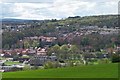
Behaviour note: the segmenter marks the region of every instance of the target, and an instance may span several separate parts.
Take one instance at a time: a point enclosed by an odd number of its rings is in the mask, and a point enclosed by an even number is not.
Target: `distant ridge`
[[[33,20],[21,19],[17,19],[7,18],[5,19],[1,19],[0,22],[7,24],[7,23],[16,24],[16,23],[19,24],[29,23],[35,21],[35,22],[38,21],[39,22],[43,20]]]
[[[22,19],[16,19],[12,18],[14,19],[10,18],[4,18],[6,19],[1,19],[1,21],[34,21],[34,20]],[[35,21],[37,21],[36,19]]]

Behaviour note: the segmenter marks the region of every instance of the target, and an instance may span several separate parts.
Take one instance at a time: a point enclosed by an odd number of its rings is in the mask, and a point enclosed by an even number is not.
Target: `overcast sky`
[[[11,18],[28,19],[35,19],[39,20],[48,19],[58,19],[65,18],[71,16],[84,16],[99,15],[116,14],[118,13],[118,1],[120,0],[35,0],[37,1],[33,0],[0,0],[0,8],[1,6],[0,13],[2,9],[2,13],[0,15],[2,15],[2,18]]]

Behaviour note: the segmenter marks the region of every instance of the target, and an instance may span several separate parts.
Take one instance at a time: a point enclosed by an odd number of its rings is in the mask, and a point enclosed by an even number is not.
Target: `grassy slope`
[[[94,65],[84,66],[74,67],[64,68],[54,69],[38,70],[25,71],[15,72],[9,72],[3,73],[3,78],[117,78],[118,76],[118,64],[103,64],[101,65]]]

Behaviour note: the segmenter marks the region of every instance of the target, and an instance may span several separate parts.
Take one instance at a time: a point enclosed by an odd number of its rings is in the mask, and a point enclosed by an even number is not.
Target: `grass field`
[[[51,69],[45,69],[37,70],[25,71],[11,72],[7,72],[3,73],[3,78],[117,78],[118,76],[118,64],[102,64],[98,65],[91,65],[85,66],[69,67],[65,68]]]

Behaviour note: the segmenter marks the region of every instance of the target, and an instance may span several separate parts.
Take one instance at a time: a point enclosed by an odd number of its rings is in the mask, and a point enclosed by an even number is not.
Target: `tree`
[[[48,49],[48,55],[52,55],[52,53],[56,53],[54,54],[59,57],[60,48],[61,47],[57,44],[53,46]]]
[[[32,45],[32,47],[36,48],[34,47],[39,47],[39,42],[37,40],[33,40]]]
[[[52,48],[54,52],[52,52],[56,54],[55,55],[59,57],[60,50],[60,46],[56,44],[56,45],[52,47]]]
[[[78,47],[75,45],[71,45],[70,50],[69,48],[70,53],[75,54],[76,54],[80,52]]]
[[[120,62],[120,55],[118,54],[112,54],[112,58],[111,59],[113,63],[115,63]]]
[[[81,45],[85,46],[88,45],[89,45],[89,38],[88,37],[84,37],[81,41]]]
[[[29,48],[30,46],[29,42],[28,41],[24,41],[24,48]]]
[[[72,59],[78,58],[80,50],[79,49],[76,45],[71,45],[70,49],[69,50],[69,54],[71,54]]]
[[[10,49],[10,48],[9,44],[5,44],[4,47],[4,49]]]
[[[60,47],[60,51],[63,56],[63,59],[67,59],[68,58],[67,54],[68,56],[68,52],[69,50],[68,45],[63,45]]]

